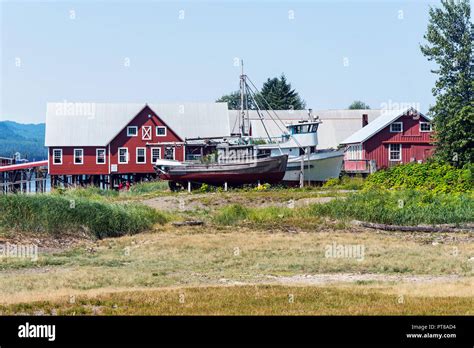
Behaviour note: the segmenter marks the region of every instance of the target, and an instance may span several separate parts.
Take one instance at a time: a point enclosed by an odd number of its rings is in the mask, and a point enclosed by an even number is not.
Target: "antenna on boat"
[[[246,88],[246,77],[244,73],[244,67],[243,58],[240,62],[241,67],[240,84],[240,108],[239,129],[242,137],[243,136],[247,136],[246,124],[246,112],[245,108],[248,107],[246,100],[246,96],[245,92]]]

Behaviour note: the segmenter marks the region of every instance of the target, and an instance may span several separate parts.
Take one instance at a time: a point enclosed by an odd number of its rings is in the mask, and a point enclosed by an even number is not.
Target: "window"
[[[173,147],[165,147],[164,154],[164,159],[173,160],[175,159],[175,148]]]
[[[53,152],[53,164],[62,164],[62,149],[54,149]]]
[[[156,136],[166,136],[167,134],[167,128],[163,126],[156,126]]]
[[[132,137],[134,137],[138,135],[138,127],[136,126],[128,126],[127,129],[127,136]]]
[[[74,164],[83,164],[83,149],[74,149]]]
[[[161,149],[159,148],[151,148],[151,163],[154,164],[155,164],[157,160],[161,158]]]
[[[431,123],[427,122],[420,122],[420,132],[430,132],[432,130],[431,127]]]
[[[118,162],[121,164],[127,164],[128,162],[128,148],[119,148],[119,157]]]
[[[402,147],[401,144],[389,144],[389,160],[392,161],[401,161],[402,159],[402,155],[401,151]]]
[[[143,126],[142,129],[142,140],[151,140],[152,136],[152,130],[151,132],[152,127],[150,126]]]
[[[106,162],[106,150],[104,149],[96,149],[96,164],[105,164]]]
[[[354,145],[349,145],[346,152],[346,159],[349,160],[362,160],[362,144],[356,144]]]
[[[402,132],[403,130],[403,123],[401,122],[395,122],[390,125],[390,132]]]
[[[136,148],[136,163],[138,164],[142,164],[146,163],[146,148],[140,147],[141,148]]]

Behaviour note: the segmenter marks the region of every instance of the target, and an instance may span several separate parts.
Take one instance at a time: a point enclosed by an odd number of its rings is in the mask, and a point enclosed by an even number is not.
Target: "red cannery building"
[[[340,143],[345,146],[344,169],[346,173],[357,173],[366,174],[401,163],[417,162],[421,163],[431,156],[434,149],[431,137],[432,133],[431,119],[425,116],[413,108],[403,110],[391,110],[386,112]]]
[[[215,125],[204,131],[203,136],[216,136],[220,133],[228,132],[227,112],[227,103],[200,104],[196,103],[174,104],[116,104],[94,103],[48,103],[46,126],[46,140],[45,144],[48,148],[48,169],[53,185],[64,184],[94,184],[106,187],[116,187],[122,182],[131,182],[156,177],[153,165],[157,159],[168,159],[182,161],[186,158],[184,140],[198,132],[202,134],[201,119],[205,118],[214,123],[216,117],[225,119],[223,126]]]

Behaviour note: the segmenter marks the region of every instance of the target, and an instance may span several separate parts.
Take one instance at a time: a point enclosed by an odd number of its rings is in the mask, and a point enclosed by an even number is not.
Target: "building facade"
[[[434,149],[432,141],[432,129],[431,120],[413,108],[405,110],[394,110],[384,113],[378,118],[361,129],[340,143],[345,146],[344,171],[348,173],[358,173],[365,174],[373,172],[379,169],[387,168],[397,164],[415,162],[421,163],[431,156]]]

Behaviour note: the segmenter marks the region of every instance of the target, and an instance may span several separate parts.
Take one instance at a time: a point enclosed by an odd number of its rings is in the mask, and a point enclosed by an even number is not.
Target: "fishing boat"
[[[161,180],[169,180],[171,188],[176,188],[180,186],[185,187],[187,183],[204,183],[212,185],[238,185],[258,183],[278,183],[283,179],[286,170],[288,157],[287,155],[282,155],[271,157],[254,157],[231,159],[223,159],[215,163],[205,163],[183,162],[164,160],[157,160],[155,167]]]

